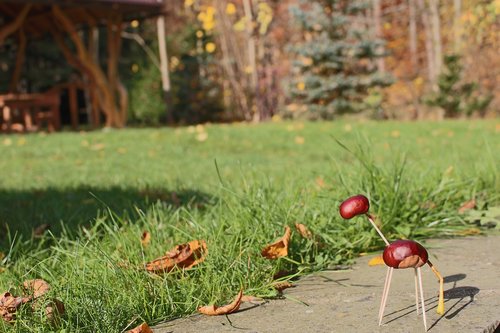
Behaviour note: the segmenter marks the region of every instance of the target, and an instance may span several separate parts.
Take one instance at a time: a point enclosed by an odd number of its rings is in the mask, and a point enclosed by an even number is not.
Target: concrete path
[[[362,257],[350,271],[325,271],[301,279],[295,288],[285,290],[284,295],[288,298],[281,300],[272,300],[260,306],[245,304],[239,312],[226,316],[211,317],[199,315],[164,323],[152,329],[156,333],[213,332],[257,332],[261,333],[284,332],[392,332],[424,332],[422,315],[417,316],[415,310],[415,294],[413,269],[395,270],[382,326],[378,326],[378,310],[386,272],[385,265],[370,267],[366,264],[371,257]],[[430,258],[445,278],[445,298],[446,312],[442,317],[435,313],[435,308],[437,303],[438,283],[428,266],[424,266],[422,272],[428,326],[430,332],[494,332],[500,323],[500,236],[490,236],[447,240],[433,240],[426,243]]]

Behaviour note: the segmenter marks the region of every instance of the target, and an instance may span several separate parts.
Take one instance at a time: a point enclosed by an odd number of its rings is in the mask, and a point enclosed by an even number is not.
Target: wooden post
[[[167,109],[170,105],[170,81],[168,67],[168,58],[166,42],[165,29],[165,19],[163,15],[160,15],[157,19],[157,33],[159,49],[160,63],[160,68],[162,84],[163,96],[164,100],[167,105]],[[172,112],[167,111],[167,118],[169,123],[173,123]]]
[[[73,130],[76,130],[78,127],[78,110],[77,91],[77,87],[74,83],[70,83],[68,86],[69,106],[70,110],[71,124]]]
[[[13,93],[17,92],[17,88],[25,58],[26,48],[26,36],[23,28],[19,29],[18,47],[16,60],[14,69],[9,88],[9,91]]]

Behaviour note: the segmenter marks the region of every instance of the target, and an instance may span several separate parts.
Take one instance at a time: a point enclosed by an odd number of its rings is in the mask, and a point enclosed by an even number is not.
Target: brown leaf
[[[65,313],[65,308],[64,303],[57,299],[53,299],[47,306],[46,304],[45,310],[46,318],[52,323],[56,323],[61,316]]]
[[[271,244],[266,246],[261,252],[262,256],[268,259],[275,259],[281,257],[288,256],[288,248],[289,242],[291,235],[291,230],[289,226],[285,226],[285,232],[284,236],[277,241]]]
[[[296,229],[302,237],[309,239],[313,238],[312,237],[312,233],[304,224],[296,223],[295,225]]]
[[[50,225],[48,224],[41,224],[34,229],[33,233],[35,237],[35,238],[40,237],[49,229],[50,229]]]
[[[142,234],[141,239],[141,243],[143,247],[145,247],[150,244],[151,239],[151,235],[148,231],[144,231]]]
[[[463,203],[462,204],[458,210],[458,213],[462,214],[468,210],[475,208],[476,204],[475,198],[471,200],[467,201]]]
[[[188,269],[204,261],[208,251],[205,240],[195,240],[188,243],[178,245],[166,253],[166,255],[150,262],[146,263],[146,270],[153,273],[162,273],[171,271],[175,267]]]
[[[238,310],[241,304],[243,295],[243,290],[242,288],[232,303],[226,305],[221,307],[214,305],[205,306],[198,308],[198,312],[199,312],[206,315],[218,315],[229,314],[234,312]]]
[[[326,186],[324,179],[320,176],[318,176],[315,180],[316,185],[320,188],[325,188]]]
[[[288,288],[292,288],[296,286],[287,281],[283,281],[281,282],[277,282],[273,284],[274,289],[275,289],[281,292],[283,290]]]
[[[36,279],[32,280],[27,280],[23,282],[24,289],[25,289],[29,296],[33,298],[34,299],[36,299],[46,294],[50,289],[50,285],[45,281],[41,279]]]
[[[29,299],[25,297],[15,297],[8,292],[6,292],[0,295],[0,317],[4,320],[8,322],[15,320],[15,315],[17,310],[22,304],[26,303]]]
[[[152,329],[148,326],[148,324],[144,322],[145,323],[143,323],[131,330],[127,331],[127,333],[153,333]]]
[[[385,264],[384,260],[382,255],[379,255],[369,260],[368,264],[369,266],[373,266]]]

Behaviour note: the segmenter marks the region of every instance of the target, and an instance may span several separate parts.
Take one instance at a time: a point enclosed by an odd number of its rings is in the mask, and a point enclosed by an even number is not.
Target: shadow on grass
[[[95,218],[100,215],[108,209],[118,216],[129,216],[132,220],[138,216],[137,209],[144,210],[154,204],[159,203],[173,209],[180,207],[203,209],[214,202],[214,198],[205,193],[193,190],[171,191],[164,189],[146,189],[142,190],[134,189],[112,188],[103,189],[99,188],[84,187],[64,190],[51,188],[33,191],[0,190],[0,250],[5,246],[8,229],[11,235],[16,234],[25,238],[32,237],[35,229],[43,225],[48,225],[51,231],[57,235],[63,227],[73,234],[77,234],[78,229],[82,226],[91,225]]]

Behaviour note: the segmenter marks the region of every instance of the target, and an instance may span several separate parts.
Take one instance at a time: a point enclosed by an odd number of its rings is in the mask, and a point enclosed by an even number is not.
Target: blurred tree
[[[392,81],[389,75],[377,71],[376,59],[384,56],[383,41],[375,38],[370,33],[370,21],[367,23],[365,12],[370,8],[370,4],[365,1],[317,0],[291,7],[293,15],[303,31],[303,39],[289,48],[296,57],[293,64],[291,85],[289,90],[290,96],[296,100],[300,106],[293,104],[286,109],[294,116],[302,114],[308,118],[315,119],[329,119],[342,114],[362,111],[374,106],[372,101],[380,99],[369,96],[373,88],[387,86]]]
[[[444,58],[445,69],[440,75],[437,82],[438,88],[438,92],[426,100],[428,105],[441,107],[445,112],[445,117],[456,117],[462,115],[470,116],[473,112],[478,112],[482,116],[492,99],[492,95],[482,96],[479,94],[478,85],[474,82],[463,83],[462,80],[463,67],[460,63],[460,57],[456,55],[449,55]]]

